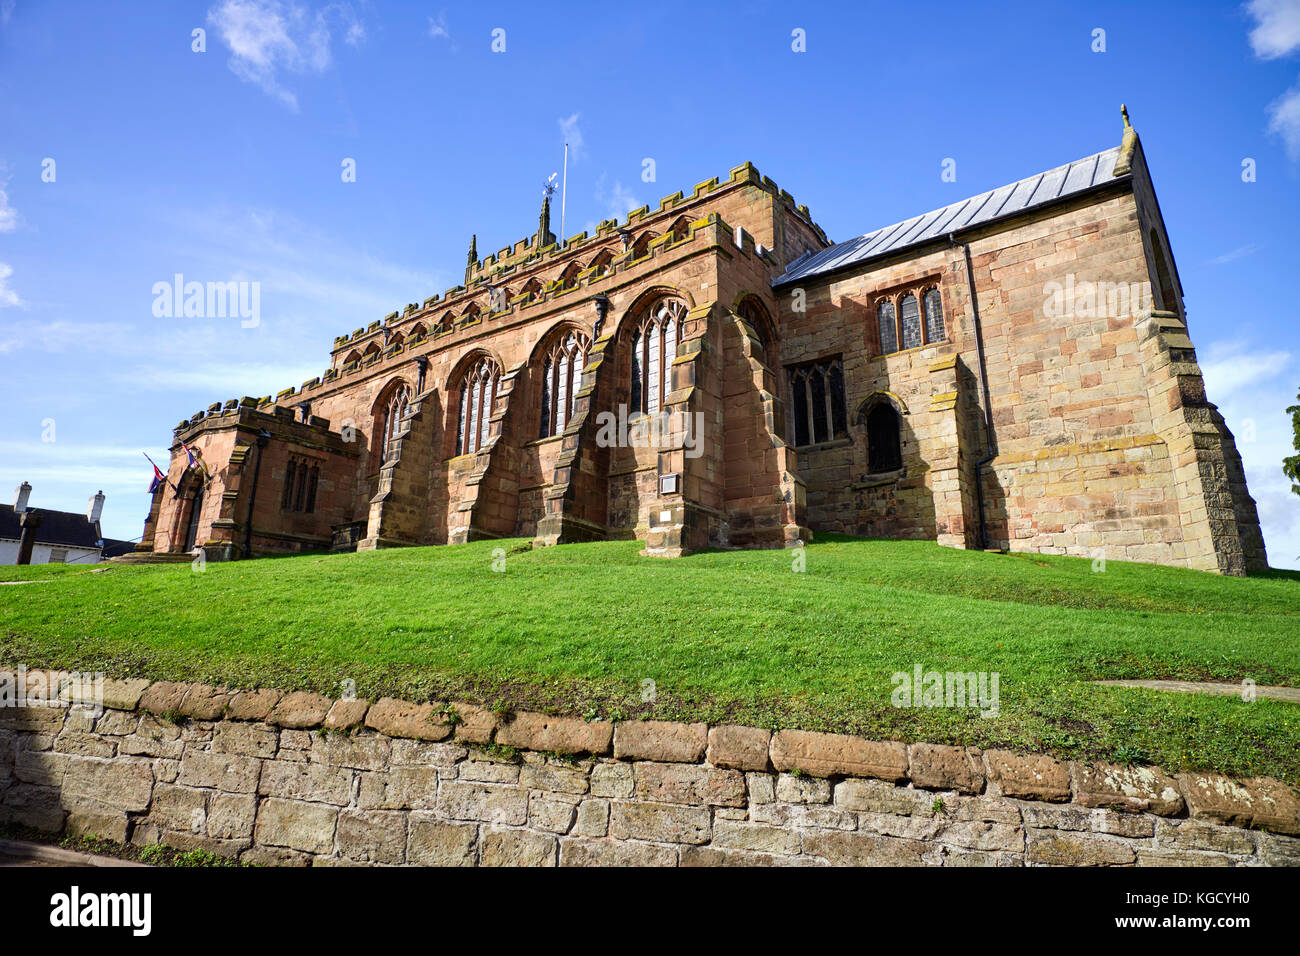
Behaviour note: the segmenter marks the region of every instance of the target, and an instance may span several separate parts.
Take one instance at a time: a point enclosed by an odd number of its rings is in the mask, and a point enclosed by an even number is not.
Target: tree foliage
[[[1293,430],[1293,444],[1298,454],[1283,459],[1282,467],[1284,472],[1292,482],[1292,491],[1300,496],[1300,404],[1289,406],[1286,410],[1292,416]],[[1296,402],[1300,403],[1300,395],[1298,393]]]

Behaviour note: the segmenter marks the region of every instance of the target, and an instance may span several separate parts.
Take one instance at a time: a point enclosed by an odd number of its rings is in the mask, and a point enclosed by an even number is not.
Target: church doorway
[[[199,479],[191,502],[184,542],[183,551],[188,552],[193,550],[196,546],[204,494],[204,483]]]

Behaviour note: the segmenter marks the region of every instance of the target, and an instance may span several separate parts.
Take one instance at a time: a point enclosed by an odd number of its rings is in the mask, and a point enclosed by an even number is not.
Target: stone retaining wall
[[[1157,768],[1058,761],[1048,757],[807,732],[658,722],[600,722],[530,713],[501,716],[471,705],[333,699],[303,692],[233,691],[193,684],[109,680],[100,714],[75,701],[0,709],[0,819],[48,831],[89,834],[137,844],[164,843],[274,865],[1138,865],[1295,865],[1300,863],[1300,801],[1288,785],[1272,779],[1236,780],[1212,774],[1169,775]]]

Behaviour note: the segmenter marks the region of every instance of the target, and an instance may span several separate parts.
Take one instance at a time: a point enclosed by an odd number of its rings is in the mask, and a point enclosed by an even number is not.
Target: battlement
[[[514,295],[498,314],[539,301],[556,291],[560,279],[544,280],[531,273],[557,266],[564,260],[581,258],[584,253],[601,248],[610,240],[649,224],[681,207],[726,189],[746,185],[766,191],[788,212],[803,221],[823,243],[830,243],[825,233],[813,220],[807,206],[797,204],[791,194],[760,173],[752,163],[747,162],[732,169],[726,181],[715,177],[696,184],[689,196],[680,190],[662,198],[653,213],[648,205],[630,211],[623,222],[613,219],[600,221],[593,236],[584,231],[566,239],[537,248],[537,237],[533,234],[472,263],[468,269],[467,282],[425,299],[422,304],[410,303],[400,312],[392,312],[381,321],[334,339],[333,354],[352,348],[368,346],[371,339],[395,323],[421,318],[441,307],[450,310],[442,318],[455,313],[462,300],[470,300],[514,277],[526,282],[533,279],[544,282],[543,297]],[[627,257],[625,249],[614,261]]]
[[[294,409],[276,404],[269,396],[257,397],[245,396],[240,399],[231,399],[224,403],[216,403],[177,424],[173,430],[176,440],[191,443],[204,431],[234,427],[257,428],[286,433],[291,437],[331,445],[342,440],[339,435],[331,431],[331,421],[312,414],[304,421],[296,417]],[[290,389],[282,392],[276,401],[295,391]]]
[[[366,372],[389,359],[490,321],[537,308],[605,289],[626,278],[628,272],[654,262],[660,257],[697,245],[700,252],[718,246],[763,259],[770,254],[745,228],[732,226],[714,211],[688,223],[682,236],[667,231],[646,243],[645,253],[637,257],[635,245],[563,278],[539,282],[535,291],[513,294],[504,300],[502,309],[491,311],[491,301],[482,304],[481,296],[487,284],[482,278],[472,280],[469,287],[456,287],[445,297],[433,296],[422,309],[407,308],[400,321],[415,321],[418,331],[404,336],[388,323],[398,313],[392,313],[384,323],[373,323],[371,328],[335,340],[351,348],[356,354],[295,389],[289,388],[259,401],[262,406],[282,403],[330,386],[347,377]],[[597,234],[608,233],[618,225],[613,219],[598,226]],[[385,331],[399,340],[382,347],[377,337]],[[634,222],[644,214],[645,206],[629,215]],[[436,319],[430,314],[439,303],[445,310]]]

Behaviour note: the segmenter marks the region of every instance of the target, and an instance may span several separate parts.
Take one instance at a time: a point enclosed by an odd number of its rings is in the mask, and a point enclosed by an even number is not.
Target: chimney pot
[[[87,521],[93,524],[99,522],[101,517],[105,498],[104,494],[101,490],[89,499],[89,505],[87,513]]]
[[[32,487],[29,482],[23,481],[16,489],[15,493],[14,508],[16,514],[20,514],[28,510],[28,503]]]

